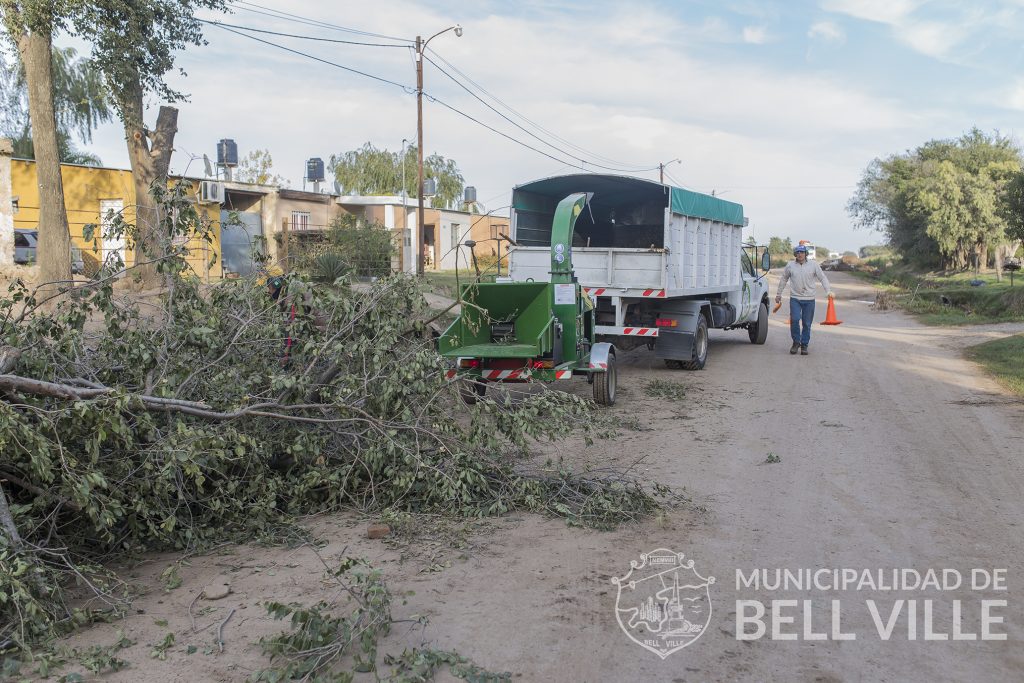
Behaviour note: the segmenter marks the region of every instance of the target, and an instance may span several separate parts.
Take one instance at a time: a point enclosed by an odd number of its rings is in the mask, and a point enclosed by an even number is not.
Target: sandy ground
[[[1024,405],[960,357],[958,348],[1023,327],[929,328],[898,312],[873,312],[871,287],[844,274],[834,273],[841,327],[815,326],[809,357],[790,356],[784,309],[773,317],[767,345],[751,346],[744,331],[713,331],[709,364],[702,372],[669,371],[644,348],[621,355],[620,399],[611,412],[642,427],[588,448],[576,440],[550,448],[578,465],[627,464],[643,456],[638,475],[685,489],[693,502],[655,520],[609,532],[583,530],[531,515],[512,515],[473,531],[465,550],[420,543],[414,556],[363,536],[366,520],[346,514],[310,520],[310,529],[327,544],[321,549],[230,547],[182,565],[182,587],[166,592],[157,577],[176,558],[156,556],[134,570],[136,585],[147,588],[124,623],[91,627],[68,641],[71,645],[110,644],[118,627],[138,643],[121,653],[133,667],[103,679],[118,681],[236,681],[266,664],[254,642],[281,629],[259,604],[266,600],[314,602],[337,597],[338,589],[325,581],[320,556],[330,564],[345,554],[365,557],[382,568],[395,595],[394,618],[430,617],[426,629],[400,623],[382,646],[383,653],[423,644],[458,651],[493,671],[510,671],[527,681],[681,681],[734,680],[853,681],[1020,680],[1024,675],[1024,601],[1023,590]],[[664,659],[630,641],[616,622],[614,577],[622,577],[641,554],[661,547],[686,554],[702,577],[716,577],[708,592],[712,615],[699,639]],[[803,569],[957,569],[969,584],[954,590],[775,590],[738,586],[736,571]],[[796,634],[795,641],[772,637],[771,621],[763,639],[737,640],[738,599],[759,601],[771,609],[771,600],[809,600],[811,620],[806,624],[802,605],[778,609],[794,623],[778,623],[779,635]],[[1009,640],[925,640],[927,625],[950,638],[956,599],[964,632],[980,633],[981,600],[1007,600],[990,611],[1005,620],[990,627]],[[880,638],[865,601],[874,599],[884,622],[898,600],[916,600],[916,619],[908,619],[906,602],[888,641]],[[643,389],[652,378],[680,382],[689,396],[680,402],[648,397]],[[1006,570],[1007,590],[970,590],[973,568]],[[197,600],[192,611],[198,632],[193,632],[188,607],[204,585],[223,579],[230,581],[233,593],[219,601]],[[855,640],[810,640],[803,631],[830,633],[835,599],[842,633],[855,633]],[[170,631],[177,637],[164,662],[149,656],[152,646]],[[224,629],[225,652],[215,646],[217,626],[234,610]],[[908,636],[908,622],[916,623],[915,639]],[[765,464],[769,452],[782,461]]]

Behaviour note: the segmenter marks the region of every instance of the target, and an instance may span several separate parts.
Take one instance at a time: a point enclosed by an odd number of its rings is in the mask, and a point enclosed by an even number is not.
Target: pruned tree
[[[171,88],[163,78],[174,66],[174,53],[188,46],[204,44],[200,21],[194,14],[199,9],[225,9],[225,0],[108,0],[101,3],[82,3],[75,15],[75,25],[80,35],[92,44],[91,60],[103,74],[125,131],[136,199],[136,223],[138,227],[134,253],[135,263],[142,263],[160,255],[168,247],[168,240],[159,234],[159,221],[151,191],[154,183],[166,184],[177,128],[178,109],[170,106],[160,106],[155,127],[149,128],[145,122],[144,98],[148,93],[170,103],[185,100],[185,95]],[[157,265],[151,264],[139,268],[139,278],[145,286],[157,284]]]
[[[345,191],[366,195],[398,195],[404,189],[409,197],[418,197],[417,178],[417,150],[415,146],[406,147],[404,158],[400,152],[378,149],[368,142],[359,149],[332,155],[328,165],[333,170],[335,178]],[[460,201],[465,181],[456,162],[435,153],[424,159],[424,178],[434,178],[437,182],[435,206],[452,207]]]
[[[40,281],[46,284],[71,281],[70,238],[60,166],[57,126],[53,94],[52,36],[63,24],[62,10],[65,5],[43,0],[1,0],[0,7],[5,30],[15,46],[25,69],[29,113],[32,121],[32,137],[36,160],[37,179],[39,191],[39,222],[37,258],[40,270]]]

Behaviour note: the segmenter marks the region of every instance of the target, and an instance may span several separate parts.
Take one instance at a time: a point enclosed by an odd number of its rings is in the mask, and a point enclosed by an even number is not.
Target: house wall
[[[100,203],[105,200],[120,200],[123,204],[122,217],[129,223],[135,223],[135,193],[130,170],[61,164],[61,170],[65,202],[72,244],[81,249],[85,257],[101,261],[112,247],[112,240],[105,241],[100,229],[94,231],[92,240],[87,241],[84,234],[87,225],[101,226]],[[16,159],[11,162],[11,193],[19,197],[19,209],[13,220],[15,228],[37,229],[39,219],[39,196],[35,161]],[[200,205],[199,209],[212,224],[214,241],[211,246],[196,237],[187,242],[190,254],[187,260],[196,274],[203,278],[219,278],[223,275],[219,258],[211,265],[210,258],[220,253],[220,206],[215,205]],[[125,249],[123,257],[126,265],[132,265],[134,260],[131,250]],[[191,180],[194,196],[198,196],[199,181]]]

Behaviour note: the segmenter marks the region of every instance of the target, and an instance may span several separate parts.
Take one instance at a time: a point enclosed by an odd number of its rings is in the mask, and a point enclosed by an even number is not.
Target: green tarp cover
[[[743,209],[742,205],[707,195],[693,192],[679,188],[671,187],[671,209],[673,213],[719,221],[730,224],[742,226],[744,221]]]
[[[572,174],[542,179],[523,184],[514,188],[513,198],[514,210],[523,212],[553,213],[555,204],[563,198],[574,192],[593,192],[595,201],[606,206],[623,205],[645,201],[666,201],[666,194],[670,193],[670,207],[673,213],[718,221],[742,227],[744,220],[742,205],[708,195],[639,178],[602,174]]]

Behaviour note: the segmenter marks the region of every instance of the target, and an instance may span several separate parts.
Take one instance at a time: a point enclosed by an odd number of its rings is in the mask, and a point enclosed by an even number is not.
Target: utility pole
[[[659,175],[660,183],[664,185],[664,165],[663,163],[659,163]]]
[[[424,228],[425,217],[424,200],[423,153],[423,108],[422,104],[423,92],[423,42],[421,36],[417,36],[416,42],[417,110],[417,144],[418,166],[418,209],[416,249],[416,274],[421,276],[425,273],[424,254],[425,241]]]
[[[423,110],[422,106],[423,92],[423,69],[424,51],[431,40],[436,37],[453,29],[457,37],[462,37],[463,30],[461,24],[455,24],[436,33],[424,41],[421,36],[417,36],[416,43],[417,109],[417,144],[418,166],[418,235],[416,248],[417,252],[417,274],[422,276],[425,272],[424,255],[423,250],[425,245],[424,224],[425,220],[424,197],[423,140]]]

